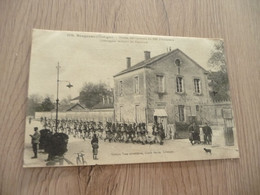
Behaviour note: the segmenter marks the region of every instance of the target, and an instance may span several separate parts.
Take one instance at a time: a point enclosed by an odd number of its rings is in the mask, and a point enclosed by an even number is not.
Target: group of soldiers
[[[157,143],[162,145],[165,138],[164,128],[161,123],[154,123],[152,133],[149,133],[145,123],[118,123],[106,122],[105,125],[102,122],[88,121],[68,119],[62,119],[58,120],[57,127],[57,131],[60,132],[65,133],[69,135],[73,135],[75,138],[90,139],[95,135],[100,139],[105,141],[112,142],[132,143],[149,144],[153,144]],[[53,131],[56,127],[56,119],[46,119],[40,118],[43,125]]]
[[[121,124],[117,123],[107,123],[106,128],[106,136],[104,140],[104,141],[108,140],[110,142],[139,143],[144,145],[145,144],[153,144],[157,143],[162,145],[163,143],[164,137],[165,139],[164,130],[162,124],[156,123],[153,125],[153,129],[152,134],[149,134],[145,123],[128,123],[130,124],[124,123]]]

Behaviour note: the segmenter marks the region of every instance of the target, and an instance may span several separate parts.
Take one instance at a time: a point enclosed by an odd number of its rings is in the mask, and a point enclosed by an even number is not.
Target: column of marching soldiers
[[[88,121],[81,120],[75,119],[62,119],[58,121],[58,132],[68,134],[66,135],[71,135],[76,138],[83,139],[83,140],[90,139],[96,134],[98,138],[105,141],[112,142],[129,143],[150,144],[158,144],[162,145],[165,138],[165,135],[162,123],[153,123],[153,129],[152,134],[149,133],[146,127],[146,123],[119,123],[105,122],[105,126],[102,122]],[[41,122],[44,127],[54,131],[56,126],[56,119],[50,119],[41,117]]]

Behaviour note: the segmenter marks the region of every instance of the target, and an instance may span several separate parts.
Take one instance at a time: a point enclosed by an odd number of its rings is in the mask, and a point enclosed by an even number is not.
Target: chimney
[[[130,68],[131,66],[131,58],[129,57],[126,58],[127,62],[127,68]]]
[[[146,60],[150,59],[150,51],[144,51],[145,59]]]

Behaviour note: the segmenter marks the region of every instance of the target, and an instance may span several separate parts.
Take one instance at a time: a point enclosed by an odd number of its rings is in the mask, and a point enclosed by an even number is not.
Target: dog
[[[205,152],[208,153],[212,154],[211,151],[211,149],[208,149],[204,148]]]

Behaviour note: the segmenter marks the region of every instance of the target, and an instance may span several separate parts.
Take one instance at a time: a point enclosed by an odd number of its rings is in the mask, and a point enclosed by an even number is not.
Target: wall
[[[115,86],[114,106],[115,110],[115,117],[116,121],[120,122],[120,109],[121,111],[121,121],[128,122],[146,122],[145,113],[146,104],[145,91],[145,84],[144,79],[145,81],[144,69],[140,69],[135,71],[123,74],[114,78]],[[134,88],[134,77],[135,77],[138,76],[139,78],[139,93],[135,95]],[[120,82],[121,80],[123,83],[123,93],[121,97],[120,95],[119,88]],[[138,116],[136,116],[136,111],[138,114]],[[138,109],[137,111],[135,110]]]
[[[114,109],[100,109],[98,110],[93,110],[81,112],[59,112],[58,114],[58,118],[61,119],[76,119],[81,120],[79,119],[90,121],[98,121],[107,122],[105,121],[113,122],[114,120]],[[38,119],[42,118],[40,117],[45,117],[53,119],[55,119],[56,115],[56,113],[54,112],[36,112],[35,114],[35,118]]]
[[[149,123],[153,123],[153,114],[152,110],[155,108],[165,108],[168,115],[168,123],[173,124],[178,118],[178,105],[185,105],[185,109],[186,121],[188,116],[196,114],[196,105],[201,105],[205,104],[209,101],[209,97],[207,83],[207,79],[204,70],[196,65],[181,52],[177,51],[167,57],[166,57],[161,60],[156,62],[150,67],[146,69],[147,81],[147,90],[149,113],[149,117],[148,119]],[[165,76],[165,84],[166,90],[164,94],[159,95],[157,91],[158,87],[158,83],[156,77],[157,73]],[[176,92],[176,77],[179,75],[183,76],[184,84],[184,93],[181,94]],[[194,78],[199,78],[201,81],[202,95],[194,95]],[[176,58],[181,60],[180,74],[178,74],[178,69],[175,63]]]

